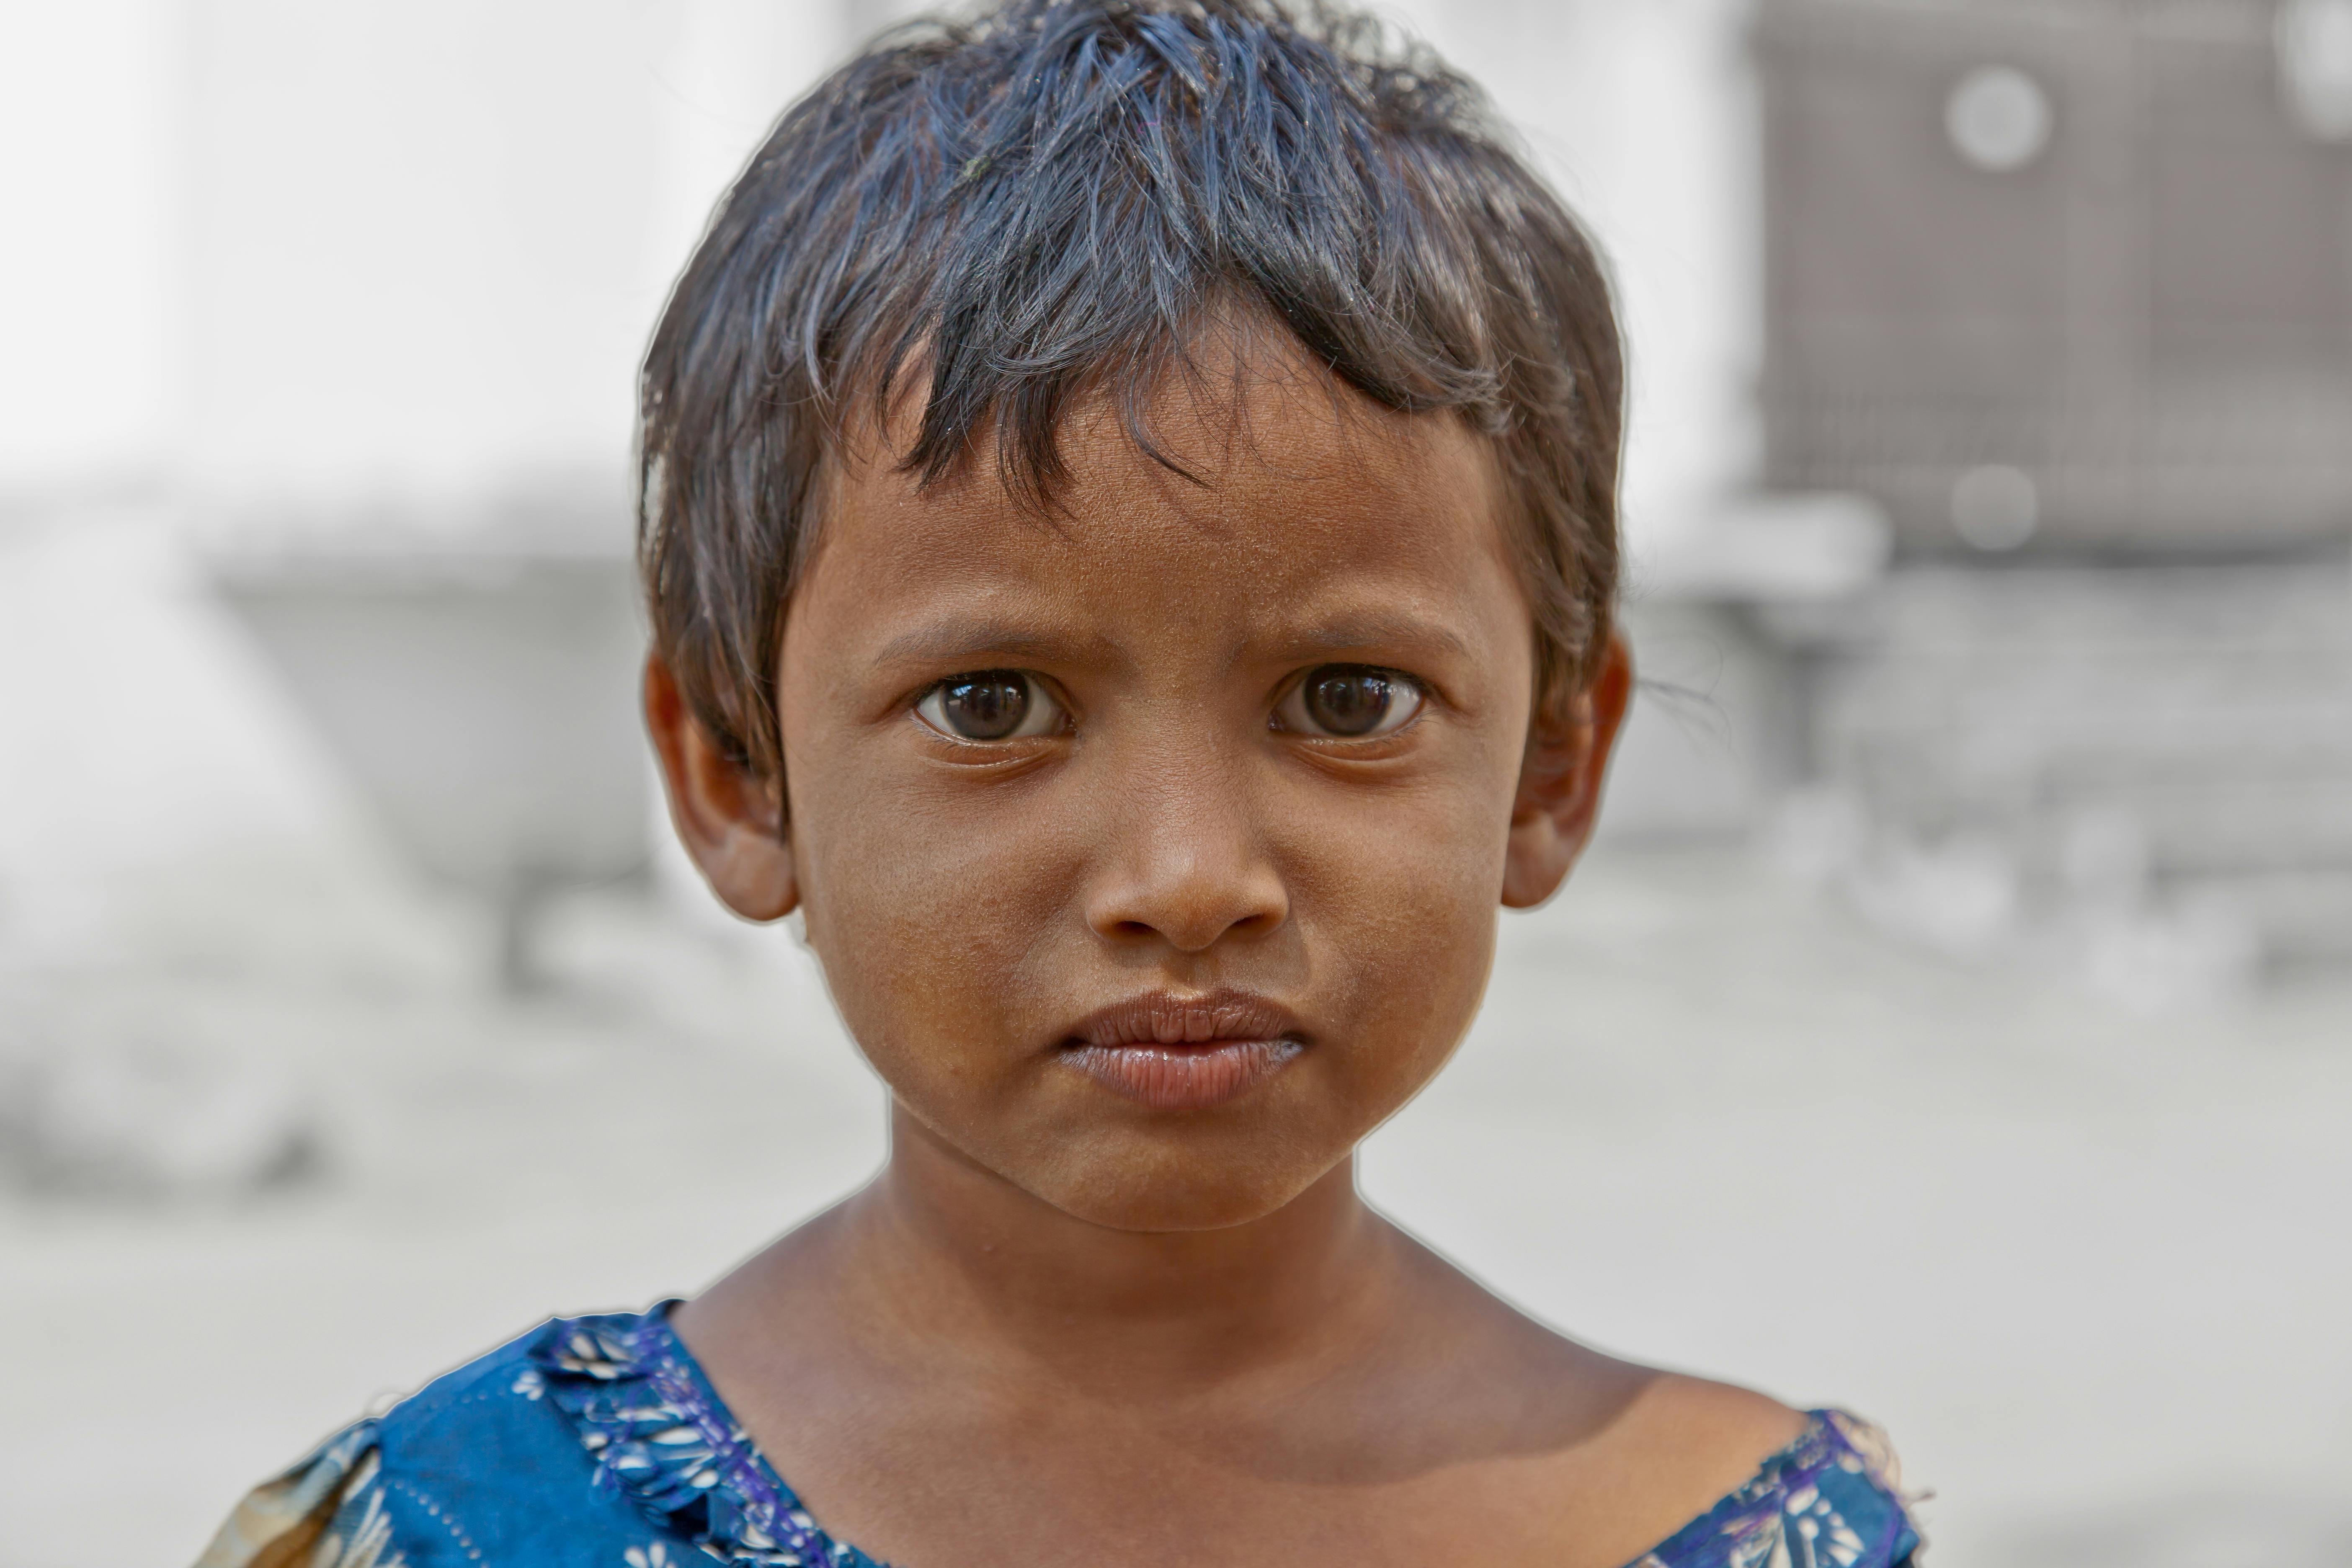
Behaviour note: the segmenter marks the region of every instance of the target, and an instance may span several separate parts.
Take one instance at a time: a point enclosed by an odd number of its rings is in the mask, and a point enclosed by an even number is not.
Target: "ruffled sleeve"
[[[1757,1476],[1629,1568],[1919,1568],[1924,1540],[1911,1515],[1892,1446],[1878,1428],[1842,1410],[1819,1410],[1806,1434],[1760,1467]]]
[[[440,1378],[374,1418],[351,1426],[240,1502],[196,1568],[552,1568],[556,1563],[609,1568],[673,1568],[712,1559],[752,1568],[873,1568],[864,1557],[824,1538],[725,1413],[657,1312],[551,1321]]]
[[[241,1501],[195,1564],[195,1568],[407,1568],[404,1557],[390,1543],[375,1421],[370,1418],[346,1428],[279,1476],[257,1487]]]

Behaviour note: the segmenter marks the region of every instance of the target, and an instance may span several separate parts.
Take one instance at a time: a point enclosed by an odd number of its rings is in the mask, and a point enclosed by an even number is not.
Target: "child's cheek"
[[[1448,1058],[1477,1011],[1493,958],[1507,808],[1465,783],[1462,787],[1377,803],[1365,812],[1300,818],[1318,829],[1301,831],[1286,876],[1318,970],[1318,998],[1359,1047],[1350,1066],[1377,1121],[1418,1090]]]
[[[806,889],[810,940],[823,959],[836,1000],[860,1045],[896,1088],[902,1075],[940,1076],[967,1082],[1027,1047],[1018,1020],[1058,1003],[1030,955],[1066,920],[1077,873],[1066,830],[998,801],[958,803],[877,789],[809,823]]]

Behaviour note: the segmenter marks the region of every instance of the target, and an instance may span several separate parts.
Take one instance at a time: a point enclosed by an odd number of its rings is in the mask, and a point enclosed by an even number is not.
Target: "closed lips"
[[[1062,1060],[1115,1095],[1154,1109],[1170,1110],[1204,1109],[1238,1099],[1296,1059],[1307,1047],[1295,1016],[1277,1004],[1244,993],[1222,991],[1192,997],[1156,992],[1120,1002],[1089,1016],[1072,1031],[1062,1050]]]

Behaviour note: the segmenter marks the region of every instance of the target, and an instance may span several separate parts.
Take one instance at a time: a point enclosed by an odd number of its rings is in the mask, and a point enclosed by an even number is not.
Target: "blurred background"
[[[1940,1568],[2352,1563],[2352,0],[1424,0],[1387,10],[1487,83],[1614,258],[1634,358],[1629,626],[1649,679],[1589,867],[1547,910],[1509,920],[1489,1006],[1455,1068],[1370,1145],[1364,1181],[1381,1203],[1529,1310],[1608,1348],[1870,1414],[1903,1446]],[[881,1100],[790,934],[727,921],[667,847],[631,704],[639,633],[625,565],[632,365],[712,199],[779,107],[897,10],[873,0],[79,0],[0,17],[0,1568],[189,1561],[237,1493],[334,1426],[547,1315],[688,1293],[777,1228],[858,1184],[881,1158]]]

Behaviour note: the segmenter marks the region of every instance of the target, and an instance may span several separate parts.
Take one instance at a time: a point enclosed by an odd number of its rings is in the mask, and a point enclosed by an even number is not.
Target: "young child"
[[[246,1502],[203,1561],[207,1568],[898,1563],[907,1568],[1218,1563],[1891,1568],[1918,1546],[1880,1439],[1857,1420],[1611,1359],[1523,1317],[1365,1206],[1354,1186],[1355,1146],[1431,1080],[1471,1025],[1490,968],[1498,913],[1552,895],[1588,839],[1632,675],[1612,626],[1622,370],[1609,293],[1590,245],[1461,79],[1353,20],[1251,0],[1013,0],[999,12],[893,34],[793,107],[732,190],[666,310],[643,376],[643,562],[655,632],[644,697],[678,832],[720,900],[751,921],[802,912],[842,1016],[893,1094],[887,1168],[689,1302],[547,1324],[343,1433]]]

